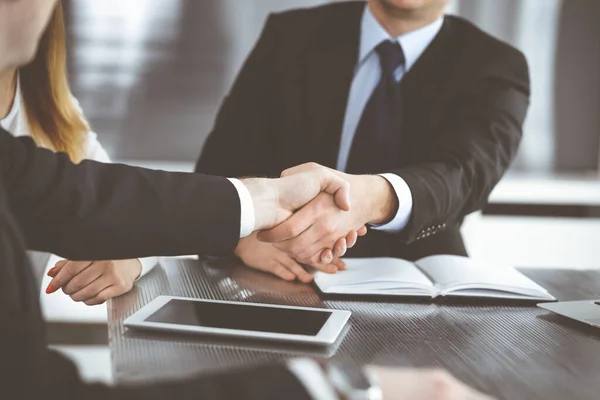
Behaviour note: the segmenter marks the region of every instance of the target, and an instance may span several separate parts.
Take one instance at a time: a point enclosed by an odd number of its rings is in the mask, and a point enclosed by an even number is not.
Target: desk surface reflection
[[[417,367],[444,367],[465,382],[500,399],[597,399],[600,391],[600,330],[570,321],[529,304],[447,304],[407,303],[397,299],[385,302],[380,300],[324,299],[310,286],[288,282],[236,265],[230,260],[204,259],[200,261],[190,260],[166,260],[153,272],[140,281],[132,292],[111,301],[109,308],[109,333],[114,375],[117,382],[126,383],[184,377],[200,373],[276,361],[291,357],[306,356],[321,359],[340,359],[357,363]],[[233,341],[203,336],[191,336],[133,331],[122,327],[122,321],[158,295],[170,295],[225,300],[281,304],[351,310],[353,314],[346,330],[335,345],[325,348],[288,345],[242,340]],[[526,269],[521,270],[561,300],[600,299],[600,271],[539,270]]]

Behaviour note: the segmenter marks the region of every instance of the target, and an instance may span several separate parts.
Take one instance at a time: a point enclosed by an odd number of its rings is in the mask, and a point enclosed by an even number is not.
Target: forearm
[[[413,201],[410,219],[407,225],[397,236],[404,244],[429,235],[457,223],[470,213],[481,208],[487,200],[490,193],[508,169],[516,154],[522,137],[522,128],[529,104],[529,83],[527,65],[522,55],[513,53],[494,61],[495,68],[493,72],[475,79],[461,97],[456,99],[447,111],[448,117],[439,124],[438,130],[432,135],[427,146],[427,152],[421,162],[391,171],[403,179],[410,188]]]
[[[54,253],[70,259],[126,259],[153,255],[220,254],[231,252],[238,243],[240,230],[240,200],[233,185],[224,178],[195,174],[170,173],[85,161],[77,166],[73,165],[64,154],[56,154],[36,147],[32,140],[11,138],[7,133],[1,133],[0,157],[1,169],[11,205],[30,248]]]
[[[359,218],[364,224],[381,225],[386,223],[393,219],[398,209],[398,198],[391,184],[384,177],[377,175],[345,175],[350,182],[352,201],[353,207],[352,211],[360,214]]]
[[[487,201],[490,193],[508,168],[513,156],[509,154],[500,155],[502,151],[500,146],[495,152],[491,152],[486,155],[471,157],[466,155],[462,158],[450,161],[442,161],[426,163],[395,171],[409,186],[414,200],[412,208],[410,221],[403,231],[398,233],[403,242],[407,243],[420,238],[425,234],[435,234],[442,230],[457,224],[467,215],[483,207]],[[498,157],[494,162],[490,162],[492,154]]]

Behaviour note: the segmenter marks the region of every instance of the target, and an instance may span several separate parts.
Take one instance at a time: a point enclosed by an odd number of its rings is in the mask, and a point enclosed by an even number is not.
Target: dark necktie
[[[399,154],[400,132],[402,116],[402,103],[400,93],[400,86],[395,77],[395,71],[405,63],[404,53],[398,42],[386,41],[375,48],[380,60],[382,73],[381,78],[366,105],[356,130],[348,160],[346,172],[354,174],[365,174],[386,172],[397,165]]]

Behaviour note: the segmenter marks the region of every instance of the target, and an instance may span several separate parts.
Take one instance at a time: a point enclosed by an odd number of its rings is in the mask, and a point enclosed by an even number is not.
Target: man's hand
[[[322,192],[328,193],[334,197],[335,203],[339,209],[346,211],[350,210],[350,184],[341,175],[330,169],[314,163],[310,163],[297,167],[296,174],[290,174],[277,179],[249,178],[242,181],[249,191],[252,198],[255,210],[255,230],[259,231],[277,226],[290,217],[293,213],[307,204]],[[346,237],[347,232],[339,237]]]
[[[234,253],[248,266],[255,269],[273,274],[287,281],[292,281],[297,279],[304,283],[309,283],[313,280],[313,276],[309,273],[293,258],[289,255],[279,250],[269,243],[260,242],[255,233],[248,237],[241,239]],[[327,273],[334,273],[345,268],[345,264],[340,258],[334,258],[330,264],[324,265],[311,265]]]
[[[384,400],[492,400],[491,398],[465,385],[443,370],[392,369],[388,368],[370,367],[369,370],[375,374],[382,390]]]
[[[367,224],[382,224],[392,219],[396,212],[398,207],[396,194],[390,184],[383,177],[370,175],[350,175],[331,170],[330,171],[350,182],[352,209],[348,211],[341,210],[336,206],[331,197],[324,193],[317,196],[314,200],[283,223],[269,230],[260,232],[258,236],[259,240],[272,243],[279,249],[294,256],[298,261],[311,264],[322,262],[322,251],[332,247],[340,237],[344,237],[351,231],[357,231]],[[305,173],[315,167],[309,165],[304,165],[284,171],[282,176],[290,177]]]
[[[89,306],[101,304],[111,298],[119,296],[131,290],[134,282],[140,275],[142,268],[139,259],[129,260],[101,261],[70,261],[66,260],[60,261],[47,274],[53,278],[45,292],[49,294],[61,288],[65,294],[69,295],[73,301],[82,302]]]
[[[293,173],[278,179],[262,179],[258,178],[242,180],[251,195],[255,211],[255,230],[267,229],[277,225],[287,219],[297,210],[304,206],[322,192],[332,195],[335,201],[336,208],[346,211],[350,209],[350,195],[349,184],[341,175],[330,169],[314,163],[309,163],[296,167]],[[366,227],[361,227],[360,229],[343,233],[323,251],[323,255],[319,258],[315,258],[313,265],[326,265],[331,263],[334,258],[338,258],[344,255],[347,249],[353,246],[357,237],[366,234]],[[293,229],[293,224],[285,224]],[[303,232],[297,230],[298,234]]]

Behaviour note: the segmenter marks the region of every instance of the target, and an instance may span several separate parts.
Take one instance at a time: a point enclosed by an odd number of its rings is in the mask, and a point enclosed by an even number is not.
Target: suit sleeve
[[[32,214],[36,214],[40,207],[37,203],[44,203],[49,198],[57,213],[48,216],[59,224],[69,214],[62,203],[76,192],[73,187],[62,183],[63,179],[95,178],[107,186],[92,188],[109,190],[106,194],[85,199],[86,205],[76,204],[77,215],[89,220],[88,213],[97,210],[115,211],[109,198],[124,184],[147,186],[147,190],[138,189],[146,195],[148,191],[169,188],[159,185],[169,177],[148,172],[144,184],[133,174],[134,170],[119,170],[120,175],[129,178],[124,182],[110,174],[112,167],[93,164],[86,168],[76,167],[66,162],[67,156],[57,156],[48,151],[37,149],[31,140],[21,142],[0,131],[0,170],[10,185],[0,179],[0,291],[0,373],[3,393],[7,393],[9,397],[22,399],[77,400],[154,400],[163,399],[182,400],[271,399],[306,400],[310,398],[300,381],[285,366],[267,366],[193,378],[184,381],[127,387],[111,387],[87,384],[82,381],[74,365],[63,356],[47,349],[45,327],[39,308],[38,292],[34,284],[33,272],[25,255],[23,238],[18,229],[18,221],[10,211],[10,203],[22,202],[31,207]],[[95,245],[105,250],[116,247],[115,240],[102,235]],[[119,224],[118,220],[106,215],[108,219],[103,222],[89,221],[92,225],[104,228]],[[33,163],[30,176],[21,170],[20,159],[28,154],[27,160]],[[66,196],[60,196],[61,201],[55,200],[51,183],[61,183],[57,188],[66,192]],[[168,218],[171,211],[156,211],[158,220]],[[30,184],[26,178],[38,177],[45,178]],[[39,222],[43,230],[47,220],[31,217]],[[190,190],[183,192],[196,200],[196,193]],[[164,206],[186,206],[186,204],[169,203]],[[78,224],[73,223],[74,235],[78,234]],[[135,213],[134,207],[126,207],[127,213]],[[137,217],[119,216],[131,221]],[[153,242],[154,233],[145,237]],[[17,195],[11,195],[9,187],[16,191]],[[30,195],[46,195],[34,199]],[[170,232],[179,240],[178,232]],[[76,175],[84,171],[88,174],[83,176]],[[25,206],[19,205],[20,213]],[[51,241],[41,237],[42,242]],[[175,183],[192,184],[184,181]],[[179,218],[172,215],[174,222]],[[18,177],[22,182],[17,185]]]
[[[397,170],[392,172],[403,178],[409,186],[413,197],[413,206],[411,218],[406,228],[397,235],[406,243],[426,238],[459,223],[468,214],[481,208],[486,202],[490,193],[506,171],[514,158],[522,137],[522,127],[529,104],[529,77],[527,63],[522,54],[513,50],[508,56],[494,61],[489,73],[479,78],[453,109],[452,117],[431,145],[431,150],[425,162]]]
[[[254,176],[263,176],[274,177],[271,162],[273,158],[270,146],[273,140],[270,127],[273,100],[272,89],[274,69],[274,53],[276,42],[275,16],[270,16],[257,43],[241,69],[230,92],[220,107],[213,129],[206,141],[196,165],[196,172],[233,177]],[[276,171],[277,176],[282,171]]]
[[[55,154],[47,150],[37,148],[30,138],[13,138],[8,133],[0,132],[0,169],[10,206],[22,230],[28,247],[37,250],[51,252],[72,260],[105,259],[123,259],[157,255],[204,254],[217,255],[230,253],[238,243],[240,230],[240,201],[234,186],[225,178],[196,174],[170,173],[137,168],[116,164],[103,164],[92,161],[84,161],[75,167],[65,154]]]

